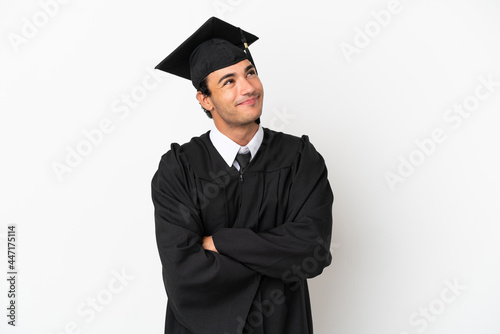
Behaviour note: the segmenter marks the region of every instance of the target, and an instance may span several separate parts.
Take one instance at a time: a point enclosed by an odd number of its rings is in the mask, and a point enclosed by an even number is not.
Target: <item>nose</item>
[[[240,94],[243,95],[250,95],[254,93],[256,89],[255,88],[253,84],[249,81],[247,77],[244,77],[240,82]]]

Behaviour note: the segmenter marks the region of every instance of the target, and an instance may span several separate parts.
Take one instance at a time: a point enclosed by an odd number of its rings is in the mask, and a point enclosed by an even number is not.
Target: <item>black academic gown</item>
[[[181,146],[174,144],[162,158],[152,182],[152,195],[155,208],[156,238],[163,269],[163,276],[168,298],[165,334],[234,334],[238,333],[269,334],[312,334],[312,321],[307,279],[319,275],[331,262],[330,245],[332,226],[332,210],[333,196],[328,180],[324,161],[305,135],[300,138],[264,129],[264,137],[261,147],[242,175],[233,167],[228,167],[211,142],[207,133]],[[219,253],[203,250],[202,237],[211,235]]]

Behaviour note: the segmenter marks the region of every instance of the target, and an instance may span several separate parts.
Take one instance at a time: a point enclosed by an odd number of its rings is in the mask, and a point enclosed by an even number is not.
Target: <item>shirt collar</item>
[[[227,164],[230,168],[232,166],[236,156],[241,147],[242,147],[220,132],[214,124],[209,134],[211,142]],[[249,143],[245,146],[250,150],[251,156],[252,160],[260,147],[262,143],[264,135],[262,126],[259,123],[259,127],[256,133]]]

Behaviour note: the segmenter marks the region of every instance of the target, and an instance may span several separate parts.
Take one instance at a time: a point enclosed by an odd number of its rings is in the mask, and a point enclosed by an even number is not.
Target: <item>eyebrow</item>
[[[229,73],[221,77],[218,82],[218,85],[224,80],[228,78],[236,76],[236,73],[232,72],[234,73]],[[245,73],[254,68],[255,68],[253,64],[249,64],[245,69]]]

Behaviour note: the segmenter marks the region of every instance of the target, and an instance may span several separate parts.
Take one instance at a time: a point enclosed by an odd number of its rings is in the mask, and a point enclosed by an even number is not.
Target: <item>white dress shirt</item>
[[[224,160],[229,166],[235,166],[239,171],[239,165],[235,158],[238,153],[246,153],[249,151],[251,154],[251,161],[254,157],[260,147],[262,143],[264,134],[262,126],[260,124],[258,129],[254,136],[246,146],[241,146],[233,141],[229,138],[220,132],[214,124],[210,132],[209,136],[212,143],[218,152]]]

